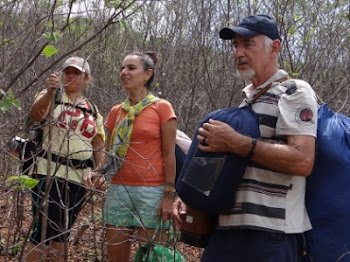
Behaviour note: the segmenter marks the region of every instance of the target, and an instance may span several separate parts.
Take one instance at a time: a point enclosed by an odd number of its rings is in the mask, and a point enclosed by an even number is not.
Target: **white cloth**
[[[183,131],[179,130],[177,130],[176,133],[176,143],[185,154],[187,155],[188,151],[192,141]]]

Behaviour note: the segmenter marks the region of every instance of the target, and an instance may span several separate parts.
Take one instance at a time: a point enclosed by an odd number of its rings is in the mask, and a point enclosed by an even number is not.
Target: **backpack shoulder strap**
[[[85,113],[87,112],[91,114],[94,118],[97,118],[98,109],[96,105],[89,99],[85,97],[86,100],[90,108],[90,109],[85,108],[78,105],[73,106],[75,105],[68,103],[64,103],[65,104],[79,109]],[[58,105],[63,103],[62,98],[62,96],[61,92],[56,92],[55,97],[55,109]]]
[[[87,101],[90,107],[91,114],[92,114],[94,118],[97,118],[98,109],[95,103],[93,103],[90,99],[86,98]]]
[[[60,91],[57,91],[55,94],[55,107],[60,104],[62,103],[62,95]]]

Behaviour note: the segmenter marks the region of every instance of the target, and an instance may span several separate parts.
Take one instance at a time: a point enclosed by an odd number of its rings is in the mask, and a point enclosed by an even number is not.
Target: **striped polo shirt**
[[[305,177],[289,175],[253,166],[248,166],[236,193],[235,204],[231,210],[219,215],[219,229],[230,229],[245,228],[275,232],[292,233],[299,233],[311,229],[311,224],[305,208],[305,187],[306,181]],[[284,71],[279,69],[267,82],[255,89],[250,85],[243,89],[244,99],[240,106],[246,106],[250,104],[256,94],[267,85],[271,84],[271,87],[251,104],[252,109],[257,113],[259,120],[260,140],[275,143],[285,144],[287,135],[308,135],[316,137],[317,125],[317,101],[315,93],[307,82],[296,79],[288,80],[279,84],[278,80],[289,75]]]

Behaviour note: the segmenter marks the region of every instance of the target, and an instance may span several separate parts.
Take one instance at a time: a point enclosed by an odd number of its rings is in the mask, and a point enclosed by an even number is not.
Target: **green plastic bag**
[[[136,262],[172,262],[170,261],[177,262],[186,262],[186,261],[182,254],[170,247],[168,247],[158,244],[152,243],[149,243],[142,245],[137,249],[136,254],[133,261]]]
[[[170,240],[169,229],[167,236],[167,245],[163,245],[155,242],[155,240],[159,227],[161,227],[161,223],[157,225],[157,226],[153,235],[152,239],[146,243],[139,246],[136,252],[133,262],[186,262],[184,256],[178,251],[174,248],[169,245]],[[175,232],[173,227],[171,231]]]

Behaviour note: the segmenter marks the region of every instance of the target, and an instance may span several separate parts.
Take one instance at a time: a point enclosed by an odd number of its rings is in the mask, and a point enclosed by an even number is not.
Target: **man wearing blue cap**
[[[301,261],[303,248],[302,233],[312,228],[304,203],[306,178],[312,171],[315,155],[315,143],[317,124],[317,100],[314,92],[307,82],[297,79],[288,79],[288,73],[279,69],[277,60],[282,39],[275,21],[267,15],[253,15],[245,18],[236,26],[231,28],[223,28],[220,32],[220,38],[232,41],[234,48],[234,60],[238,77],[251,83],[243,89],[244,99],[240,106],[250,106],[259,117],[260,138],[256,140],[239,133],[223,122],[211,120],[199,129],[197,139],[202,142],[198,149],[207,152],[230,152],[246,158],[249,162],[241,183],[236,193],[235,202],[231,210],[219,215],[217,229],[211,237],[203,255],[202,261],[287,262]],[[182,204],[179,199],[174,205],[174,218],[179,226],[182,222],[177,212]]]

